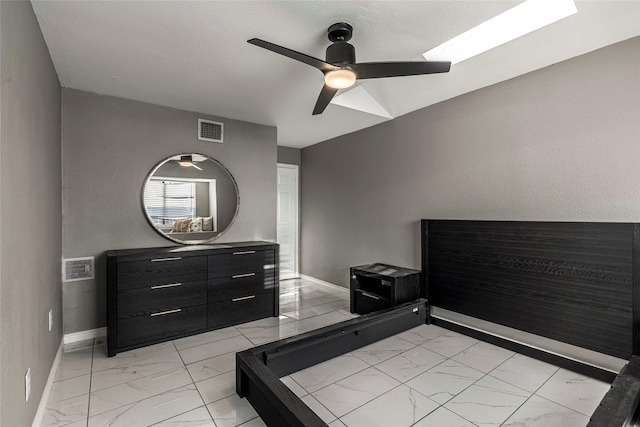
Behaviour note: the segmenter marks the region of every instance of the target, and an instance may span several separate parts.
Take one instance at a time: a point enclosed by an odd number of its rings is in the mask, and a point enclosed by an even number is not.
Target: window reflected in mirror
[[[178,242],[191,244],[206,243],[216,238],[226,230],[234,220],[238,207],[238,197],[237,186],[231,174],[216,160],[200,154],[179,154],[164,160],[148,175],[143,191],[143,205],[147,218],[157,231],[167,238]]]

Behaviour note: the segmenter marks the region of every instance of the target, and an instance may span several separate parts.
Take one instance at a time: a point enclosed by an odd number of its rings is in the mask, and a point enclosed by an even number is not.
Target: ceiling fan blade
[[[318,69],[324,73],[340,68],[321,60],[296,51],[272,43],[256,38],[248,40],[247,42],[263,48],[290,58],[306,64]]]
[[[322,113],[335,95],[338,91],[338,89],[332,88],[326,85],[324,85],[320,94],[317,101],[313,111],[313,115],[317,115]]]
[[[350,65],[350,67],[356,74],[358,79],[366,79],[417,75],[439,73],[445,73],[450,70],[451,62],[427,62],[415,61],[413,62],[376,62],[362,63]]]

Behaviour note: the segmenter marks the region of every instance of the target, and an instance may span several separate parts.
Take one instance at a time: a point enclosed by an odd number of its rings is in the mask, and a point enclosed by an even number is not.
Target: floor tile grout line
[[[443,403],[442,406],[444,406],[456,397],[460,395],[482,380],[487,377],[489,377],[494,378],[487,373],[484,373],[484,375],[465,388],[459,392],[454,396],[447,400],[447,402]],[[447,407],[445,407],[446,409],[463,418],[468,421],[472,422],[472,424],[476,424],[475,423],[456,412],[452,409]],[[525,400],[525,401],[529,399],[533,393],[528,392],[524,391],[527,393],[531,393],[530,394]],[[505,421],[508,419],[506,417]],[[503,421],[500,425],[502,425]],[[512,414],[508,415],[511,416]]]
[[[442,408],[443,409],[453,414],[469,423],[473,426],[478,427],[478,424],[458,414],[450,409],[445,407],[444,405],[445,404],[441,405],[433,411],[422,418],[412,425],[413,426],[414,426],[419,422],[428,417],[434,412],[438,409]]]
[[[368,367],[358,371],[342,379],[338,380],[319,389],[313,392],[309,392],[308,394],[318,401],[322,406],[327,407],[312,394],[337,383],[338,382],[343,381],[351,377],[368,369],[374,369],[386,376],[399,383],[399,384],[384,392],[380,395],[376,396],[362,404],[347,413],[352,412],[364,405],[370,402],[394,389],[404,384],[387,374],[377,369],[373,365],[369,365]],[[340,417],[336,416],[336,414],[327,408],[334,416],[339,419]],[[345,416],[346,414],[341,415]]]
[[[203,409],[207,410],[206,405],[204,405],[179,413],[180,414],[175,414],[163,420],[161,420],[152,424],[148,424],[143,427],[151,427],[156,426],[161,423],[163,423],[176,417],[183,415],[200,408],[205,408]],[[212,418],[212,422],[214,423],[214,426],[217,426],[213,420]],[[209,413],[210,417],[212,416]]]
[[[161,369],[156,372],[149,373],[142,376],[131,379],[123,382],[119,382],[111,385],[107,387],[97,389],[92,393],[97,393],[127,384],[136,381],[142,380],[146,378],[166,372],[175,368],[168,368],[164,365]],[[101,370],[99,372],[103,372],[106,370]],[[92,383],[93,381],[93,374],[92,376]],[[141,361],[136,361],[137,363]],[[166,364],[167,362],[162,363]],[[184,364],[185,363],[181,361]],[[167,355],[162,355],[165,356]]]
[[[314,392],[310,392],[307,388],[303,387],[308,393],[308,394],[312,394],[325,388],[336,383],[336,382],[344,380],[353,376],[354,375],[363,371],[370,368],[373,368],[373,366],[362,360],[353,354],[352,356],[357,358],[359,360],[367,365],[367,366],[357,371],[350,374],[346,377],[337,380],[318,389],[313,391]],[[351,353],[350,352],[335,357],[339,357],[344,356]],[[301,371],[297,371],[289,375],[292,375]],[[314,365],[312,366],[316,366],[318,365]],[[333,359],[328,359],[331,360]]]
[[[533,392],[532,392],[521,387],[506,380],[499,378],[491,374],[501,366],[506,363],[513,358],[518,355],[528,357],[528,356],[516,352],[516,353],[486,374],[495,379],[506,383],[517,388],[529,393],[535,394],[554,374],[560,369],[557,365],[550,364],[548,365],[553,366],[556,368],[550,376]],[[538,359],[530,358],[538,361]],[[547,363],[546,361],[542,363]]]
[[[591,415],[587,415],[574,409],[567,406],[554,401],[550,399],[535,393],[531,395],[533,396],[531,397],[535,396],[539,398],[544,400],[562,407],[568,410],[586,417],[590,419]]]
[[[195,382],[180,352],[175,344],[174,340],[171,341],[171,342],[179,357],[183,364],[184,368],[189,376],[191,380],[191,384],[195,389],[210,417],[214,424],[215,425],[216,425],[212,415],[209,410],[207,406],[207,404]]]
[[[414,423],[412,425],[423,419],[443,405],[442,405],[415,389],[402,382],[391,389],[380,395],[374,398],[343,415],[343,417],[350,413],[351,413],[359,409],[363,406],[381,397],[386,394],[391,392],[394,390],[399,388],[404,385],[412,391],[424,397],[435,404],[437,406],[431,411],[423,417],[418,420]]]
[[[206,345],[212,344],[219,341],[222,341],[233,338],[243,334],[235,327],[238,325],[232,325],[225,328],[215,329],[211,331],[203,332],[200,334],[191,335],[173,340],[171,340],[173,346],[178,352]],[[218,332],[228,328],[233,328],[239,335],[233,335],[215,340],[211,341],[204,342],[187,347],[182,348],[178,348],[174,341],[182,340],[188,338],[195,337],[202,334],[207,334],[213,332]]]
[[[521,408],[534,396],[539,396],[536,394],[560,369],[561,368],[557,367],[553,374],[550,375],[535,391],[531,393],[529,397],[511,413],[509,415],[500,425],[501,426],[505,423]],[[556,402],[552,402],[556,404],[558,403]],[[564,405],[559,405],[562,406]],[[569,409],[571,408],[566,408]],[[576,412],[578,411],[573,411]]]
[[[467,367],[483,373],[485,376],[490,374],[492,372],[498,367],[508,360],[516,354],[515,352],[510,356],[498,365],[487,372],[485,372],[467,363],[465,363],[454,358],[454,357],[463,352],[461,352],[451,357],[452,360]],[[519,389],[520,387],[515,386]],[[471,348],[470,346],[467,350]],[[494,377],[492,376],[492,378],[496,378]],[[507,381],[502,381],[505,382]],[[526,391],[528,390],[523,390]]]
[[[188,385],[183,385],[163,391],[163,392],[151,395],[138,400],[133,401],[125,404],[94,415],[95,416],[102,415],[109,412],[128,406],[134,406],[146,400],[165,394],[170,393],[182,388],[188,387],[191,385],[187,384]],[[122,383],[125,384],[127,383]]]
[[[552,374],[533,392],[528,391],[491,375],[491,373],[500,366],[512,358],[521,353],[514,352],[511,356],[487,373],[483,373],[484,375],[449,399],[444,403],[441,406],[466,420],[467,419],[466,418],[454,411],[446,407],[444,405],[486,377],[490,377],[503,382],[519,389],[529,394],[525,401],[512,412],[508,416],[500,425],[501,426],[506,422],[528,401],[534,396],[537,396],[551,402],[582,415],[585,415],[571,408],[565,406],[536,394],[541,388],[562,368],[557,367],[553,374]],[[481,372],[477,369],[458,361],[454,359],[454,361]],[[453,359],[460,352],[446,360]],[[476,424],[471,421],[467,420],[473,424]],[[440,363],[447,362],[445,361]]]
[[[461,394],[469,388],[483,379],[487,377],[491,378],[509,385],[514,387],[519,390],[528,395],[523,403],[513,410],[501,423],[502,426],[506,422],[525,404],[534,396],[535,396],[563,407],[572,412],[577,414],[586,415],[580,412],[554,401],[543,397],[537,394],[538,391],[561,369],[557,366],[553,373],[547,377],[545,381],[532,392],[521,387],[510,383],[501,379],[491,375],[497,369],[504,364],[521,353],[513,352],[509,357],[493,368],[489,372],[484,372],[480,371],[475,368],[464,363],[458,361],[453,358],[464,351],[482,342],[483,341],[479,341],[474,344],[459,352],[447,358],[438,364],[428,370],[435,368],[437,366],[450,360],[459,363],[477,371],[482,373],[483,375],[468,386],[462,390],[442,404],[435,402],[439,406],[433,410],[435,411],[440,407],[445,407],[448,411],[452,411],[444,406],[445,404],[455,397]],[[337,417],[340,419],[350,413],[356,410],[362,406],[370,402],[370,401],[359,406],[341,417]],[[451,412],[466,420],[467,419],[453,411]],[[406,385],[407,382],[411,380],[410,378],[406,381],[402,381],[401,383]],[[379,363],[383,363],[384,361],[378,363],[375,365],[370,365],[373,367],[377,366]],[[420,419],[423,419],[433,412],[432,410],[429,414],[425,415],[426,416]],[[418,391],[410,387],[414,391],[424,395]],[[389,393],[392,389],[382,394]],[[350,376],[343,379],[346,379],[355,374],[350,375]],[[399,385],[393,388],[395,389],[401,385]],[[471,423],[475,425],[472,421],[468,420]],[[420,344],[416,346],[423,346]],[[339,380],[335,382],[342,381],[342,380]],[[428,348],[422,347],[428,350]],[[328,387],[330,384],[324,387]],[[333,412],[329,411],[334,415]],[[439,355],[445,357],[447,356]],[[441,336],[445,334],[441,334]],[[437,352],[433,352],[437,354]],[[354,354],[356,357],[358,356]],[[377,396],[377,398],[381,396]]]
[[[468,366],[456,360],[452,360],[455,362],[463,365],[469,368],[484,374],[470,384],[454,395],[450,398],[445,402],[440,405],[443,406],[448,403],[457,396],[461,394],[468,389],[488,375],[488,374],[483,372],[479,370]],[[453,359],[449,358],[425,372],[428,372],[438,366]],[[462,416],[448,408],[445,408],[459,416]]]
[[[551,378],[555,376],[558,372],[560,372],[563,368],[558,367],[554,373],[555,374],[551,375],[540,387],[539,386],[533,394],[545,400],[553,403],[565,408],[586,416],[590,418],[591,414],[588,415],[569,407],[565,405],[545,397],[541,395],[537,394],[544,385],[551,380]],[[568,371],[572,372],[573,371],[567,370]]]
[[[101,415],[114,410],[128,406],[133,406],[145,400],[159,396],[166,393],[172,392],[181,388],[187,387],[190,385],[182,385],[165,391],[160,393],[155,394],[143,398],[111,409],[102,413],[93,415],[96,416]],[[126,384],[130,382],[131,381],[122,383],[113,386],[102,389],[96,391],[96,393],[101,391],[106,390]],[[174,349],[177,353],[182,363],[185,370],[190,375],[184,364],[181,357],[174,344],[172,343]],[[134,381],[150,377],[157,374],[146,375],[136,379],[132,381]],[[148,360],[154,357],[149,357],[141,360]],[[193,380],[190,376],[192,383],[193,385]],[[166,421],[166,419],[160,421],[158,422]],[[180,414],[178,414],[171,417],[176,416]],[[101,370],[97,372],[102,372]],[[88,420],[90,417],[88,415]],[[93,365],[93,359],[92,362]]]
[[[477,380],[472,384],[464,389],[463,391],[459,392],[456,396],[460,394],[467,389],[487,376],[517,388],[525,392],[530,394],[527,400],[537,392],[542,386],[548,382],[551,378],[560,368],[556,366],[556,370],[533,392],[522,388],[509,382],[496,377],[490,374],[493,372],[505,363],[517,355],[522,355],[521,353],[515,352],[510,356],[498,365],[488,372],[486,373],[463,362],[457,360],[452,358],[461,353],[461,351],[455,355],[448,359],[453,359],[453,361],[461,364],[475,370],[483,373],[484,375]],[[463,351],[467,350],[474,346],[471,346],[464,350]],[[484,341],[480,341],[474,345],[481,343]],[[453,399],[453,397],[447,401]]]
[[[86,393],[82,393],[79,395],[60,400],[54,403],[51,402],[54,393],[50,393],[46,406],[45,414],[51,410],[49,406],[56,404],[61,403],[68,400],[75,399],[87,395],[87,400],[89,397],[89,392],[87,391]],[[62,379],[56,381],[54,380],[53,384],[78,378],[82,376],[89,375],[89,381],[91,381],[91,365],[89,371],[90,372],[71,377]],[[64,364],[63,360],[63,356],[65,352],[65,347],[63,344],[62,354],[58,363],[58,367],[55,369],[60,370],[60,367]],[[82,418],[75,421],[63,422],[62,424],[58,423],[56,425],[61,427],[82,421]],[[93,356],[94,339],[92,337],[91,342],[91,360]],[[79,347],[74,351],[78,351],[83,348],[88,349],[89,345],[81,347]],[[41,426],[44,427],[45,423],[44,416],[43,418]]]
[[[351,354],[369,366],[358,371],[353,373],[346,377],[335,381],[332,383],[312,392],[309,392],[304,386],[303,388],[308,394],[317,399],[313,394],[340,381],[346,380],[347,379],[367,369],[372,368],[373,368],[383,373],[383,374],[388,376],[394,380],[399,382],[400,384],[397,385],[394,389],[398,387],[403,384],[405,384],[410,380],[408,380],[404,382],[398,380],[383,372],[376,368],[374,367],[377,365],[373,365],[357,356],[358,355],[354,353],[358,350],[354,350],[354,351],[348,353]],[[482,373],[483,375],[467,387],[458,393],[454,396],[453,396],[444,403],[446,403],[461,393],[481,379],[488,374],[471,367],[468,367]],[[482,341],[479,341],[464,349],[452,356],[444,360],[438,364],[431,368],[429,370],[434,368],[442,363],[443,363],[451,359],[455,356],[473,346],[481,342]],[[433,401],[433,400],[418,391],[407,385],[410,389],[413,390],[426,397]],[[380,396],[376,396],[376,397],[365,403],[363,405],[369,403],[371,401]],[[444,406],[445,405],[434,401],[434,402],[440,406]],[[360,407],[363,406],[361,405],[351,411],[349,411],[349,413],[354,411]],[[419,345],[414,345],[412,349],[422,345],[417,344]],[[464,365],[463,363],[453,360],[456,362]],[[331,411],[330,412],[335,416],[335,415],[336,414]],[[384,362],[384,360],[379,362],[380,363]],[[443,355],[439,356],[445,357],[447,357]],[[339,419],[342,417],[336,417]],[[382,394],[384,394],[388,392],[388,391],[384,393]],[[408,342],[410,341],[404,340]],[[455,414],[459,416],[457,413]],[[428,369],[427,371],[424,372],[428,372]],[[441,336],[445,334],[440,335]],[[415,343],[410,343],[413,344]],[[514,355],[510,356],[511,357]],[[394,357],[396,356],[391,356]]]
[[[313,398],[316,402],[328,412],[336,418],[330,422],[332,422],[339,418],[328,408],[314,396],[310,393],[300,398],[301,400],[305,397],[309,397]],[[329,424],[328,422],[325,424]],[[314,413],[316,412],[314,411],[313,411]],[[316,414],[316,415],[320,416],[317,414]]]
[[[93,368],[94,360],[96,352],[96,340],[94,337],[93,342],[91,358],[91,364],[89,384],[88,397],[87,408],[86,427],[88,427],[89,423],[91,402],[91,398],[93,379]]]
[[[446,357],[450,359],[467,350],[472,347],[481,342],[482,341],[476,340],[477,341],[477,342],[469,346],[450,356],[445,355],[437,352],[436,350],[429,349],[428,347],[424,347],[431,339],[424,343],[419,345],[422,346],[426,349],[434,352],[435,353],[439,354],[444,357]],[[444,334],[432,339],[434,339],[439,338],[445,335],[446,335],[446,333]],[[455,331],[451,331],[449,332],[453,332]],[[476,339],[472,338],[473,339],[475,340]]]

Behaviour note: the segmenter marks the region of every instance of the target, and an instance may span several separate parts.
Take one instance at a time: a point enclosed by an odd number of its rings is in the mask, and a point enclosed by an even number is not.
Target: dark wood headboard
[[[422,290],[431,305],[625,359],[640,353],[640,226],[634,223],[523,222],[510,221],[422,220]]]

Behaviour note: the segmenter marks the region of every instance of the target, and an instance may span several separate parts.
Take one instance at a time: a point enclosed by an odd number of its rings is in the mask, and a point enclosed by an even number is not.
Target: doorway
[[[280,246],[280,263],[279,267],[280,275],[280,280],[290,279],[298,277],[299,239],[299,189],[298,185],[299,169],[298,165],[283,164],[279,163],[277,165],[277,241]]]

